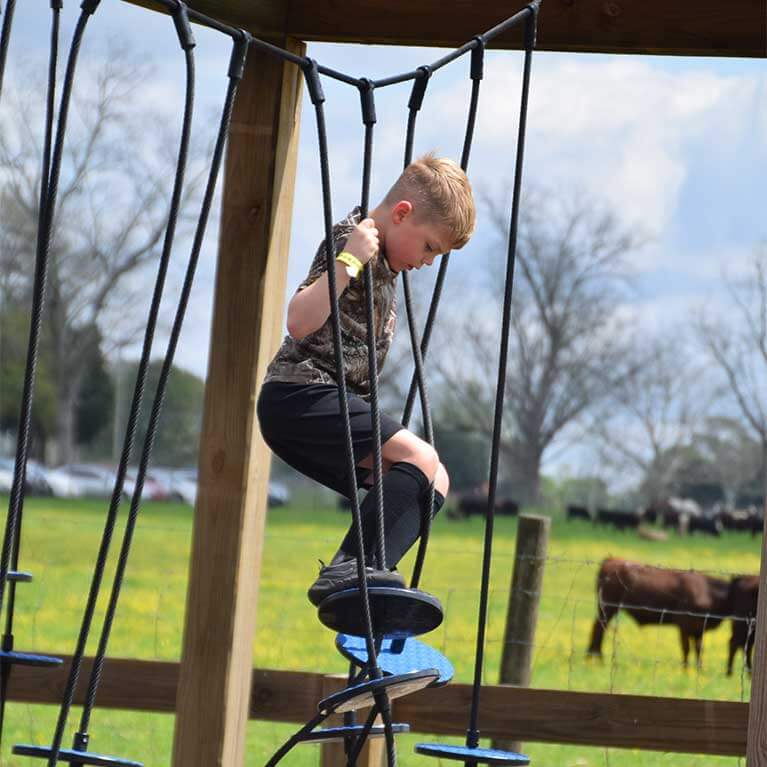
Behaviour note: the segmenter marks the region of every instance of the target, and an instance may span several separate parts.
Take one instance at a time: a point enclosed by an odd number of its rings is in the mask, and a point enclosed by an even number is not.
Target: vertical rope
[[[303,68],[310,97],[315,108],[321,176],[325,235],[325,247],[337,382],[340,411],[344,424],[345,449],[349,481],[349,490],[357,548],[356,562],[365,629],[365,639],[371,678],[380,678],[382,673],[378,664],[374,640],[367,582],[365,576],[365,558],[361,519],[357,490],[356,470],[348,405],[348,397],[344,372],[343,351],[335,269],[335,260],[327,137],[323,104],[325,99],[322,89],[316,62],[309,59]]]
[[[187,67],[187,82],[182,134],[167,226],[146,328],[140,361],[123,445],[112,495],[79,634],[66,685],[52,743],[48,767],[55,767],[78,680],[83,658],[111,544],[123,491],[125,477],[135,437],[163,291],[171,254],[180,204],[191,129],[194,98],[194,61],[191,50],[194,46],[185,5],[179,3],[173,16],[185,52]],[[87,737],[76,737],[74,746],[75,750],[84,750],[87,745]],[[183,39],[183,32],[189,32],[189,37]]]
[[[532,51],[534,46],[539,0],[535,0],[528,6],[529,14],[526,24],[526,42],[516,161],[507,260],[503,314],[496,396],[484,543],[476,651],[470,720],[466,743],[469,748],[476,748],[479,744],[478,718],[487,616],[495,502],[496,494],[507,364],[514,274],[519,215],[519,209],[529,91]],[[477,764],[468,759],[466,765]]]
[[[188,265],[156,390],[143,447],[127,522],[113,585],[100,639],[91,674],[80,726],[80,734],[87,734],[91,712],[94,706],[112,626],[116,611],[139,511],[142,493],[157,430],[168,381],[187,309],[215,191],[231,119],[234,101],[241,77],[248,48],[248,38],[243,35],[234,45],[230,70],[230,80],[224,104],[205,192]]]

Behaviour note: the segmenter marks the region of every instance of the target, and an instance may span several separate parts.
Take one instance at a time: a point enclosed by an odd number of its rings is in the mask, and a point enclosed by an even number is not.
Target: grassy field
[[[699,537],[655,542],[640,539],[634,534],[595,529],[584,523],[568,523],[554,518],[541,602],[532,683],[539,687],[747,701],[750,681],[740,666],[730,679],[724,675],[729,625],[723,625],[705,636],[703,669],[682,669],[678,634],[672,626],[640,629],[624,617],[606,638],[604,662],[587,661],[584,652],[595,613],[594,582],[599,560],[610,554],[656,564],[724,574],[758,571],[760,540],[733,533],[715,541]],[[345,664],[333,648],[333,635],[319,624],[304,592],[316,573],[316,558],[332,556],[348,518],[309,499],[270,512],[253,664],[263,667],[344,672]],[[21,566],[35,574],[35,581],[18,589],[16,633],[18,647],[72,653],[106,509],[106,503],[29,499],[26,505]],[[109,653],[113,656],[177,660],[180,650],[192,517],[188,507],[172,504],[147,504],[142,513]],[[456,667],[456,681],[471,681],[483,526],[481,520],[452,521],[442,517],[436,524],[422,586],[442,599],[447,620],[426,640],[448,655]],[[94,714],[92,750],[143,760],[145,764],[160,767],[168,764],[173,729],[171,716],[105,711]],[[531,744],[526,748],[536,764],[561,767],[652,765],[737,765],[733,759]],[[513,557],[515,520],[499,519],[497,525],[485,681],[496,683]],[[21,767],[34,762],[9,755],[14,741],[49,743],[56,711],[51,707],[10,705],[0,764]],[[248,766],[260,765],[291,729],[287,726],[253,722],[249,728]],[[412,754],[412,743],[423,736],[410,736],[400,739],[400,764],[418,766],[429,762]],[[305,767],[319,763],[316,746],[296,750],[286,763]],[[70,731],[75,732],[77,721],[72,717]]]

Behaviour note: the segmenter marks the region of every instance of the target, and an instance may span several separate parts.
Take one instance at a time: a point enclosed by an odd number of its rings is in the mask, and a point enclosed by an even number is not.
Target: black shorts
[[[345,496],[349,497],[349,484],[343,420],[340,413],[338,389],[335,385],[273,382],[263,384],[257,405],[257,412],[263,438],[275,454],[298,471]],[[358,396],[349,393],[348,398],[355,465],[373,452],[373,424],[370,404]],[[382,412],[380,416],[382,445],[404,427],[399,422]],[[362,487],[371,470],[357,467],[356,472],[358,487]]]

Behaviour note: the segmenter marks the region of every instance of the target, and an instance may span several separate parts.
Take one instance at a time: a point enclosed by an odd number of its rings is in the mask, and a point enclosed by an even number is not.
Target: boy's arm
[[[296,340],[300,340],[322,327],[330,314],[330,303],[328,281],[327,270],[310,285],[298,291],[291,300],[288,307],[287,325],[289,334]],[[357,225],[350,235],[343,249],[356,257],[363,265],[378,252],[378,232],[372,219],[365,219]],[[350,279],[343,264],[335,261],[336,291],[338,298],[349,285]]]

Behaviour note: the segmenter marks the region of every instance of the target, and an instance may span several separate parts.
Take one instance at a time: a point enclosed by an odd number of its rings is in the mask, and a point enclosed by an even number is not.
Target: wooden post
[[[747,747],[747,767],[767,767],[767,616],[767,529],[763,530],[759,587],[756,618],[756,627],[753,654],[751,695],[749,707]],[[767,528],[767,496],[765,497],[763,510],[765,528]]]
[[[356,761],[357,767],[382,767],[385,750],[385,741],[383,737],[369,738]],[[346,767],[347,763],[343,741],[325,743],[321,747],[321,756],[320,763],[321,767]],[[324,676],[323,683],[323,698],[346,687],[347,681],[347,674],[333,674]],[[327,727],[342,726],[344,718],[341,713],[328,717],[323,726]],[[356,711],[356,719],[359,724],[364,724],[371,709],[366,708]],[[376,725],[381,723],[380,716],[376,720]]]
[[[532,660],[536,626],[545,565],[550,524],[550,518],[541,516],[521,514],[519,518],[516,539],[516,546],[501,661],[500,683],[524,687],[530,687]],[[493,740],[494,748],[519,752],[523,748],[520,742],[503,739]]]
[[[199,486],[196,506],[172,764],[176,767],[241,767],[244,763],[245,736],[250,702],[252,662],[270,459],[270,454],[259,435],[255,406],[259,385],[282,334],[283,309],[295,176],[303,73],[295,66],[251,47],[246,71],[235,107],[226,164],[209,367],[206,388],[199,467]],[[303,56],[304,46],[296,41],[282,40],[277,42]]]

